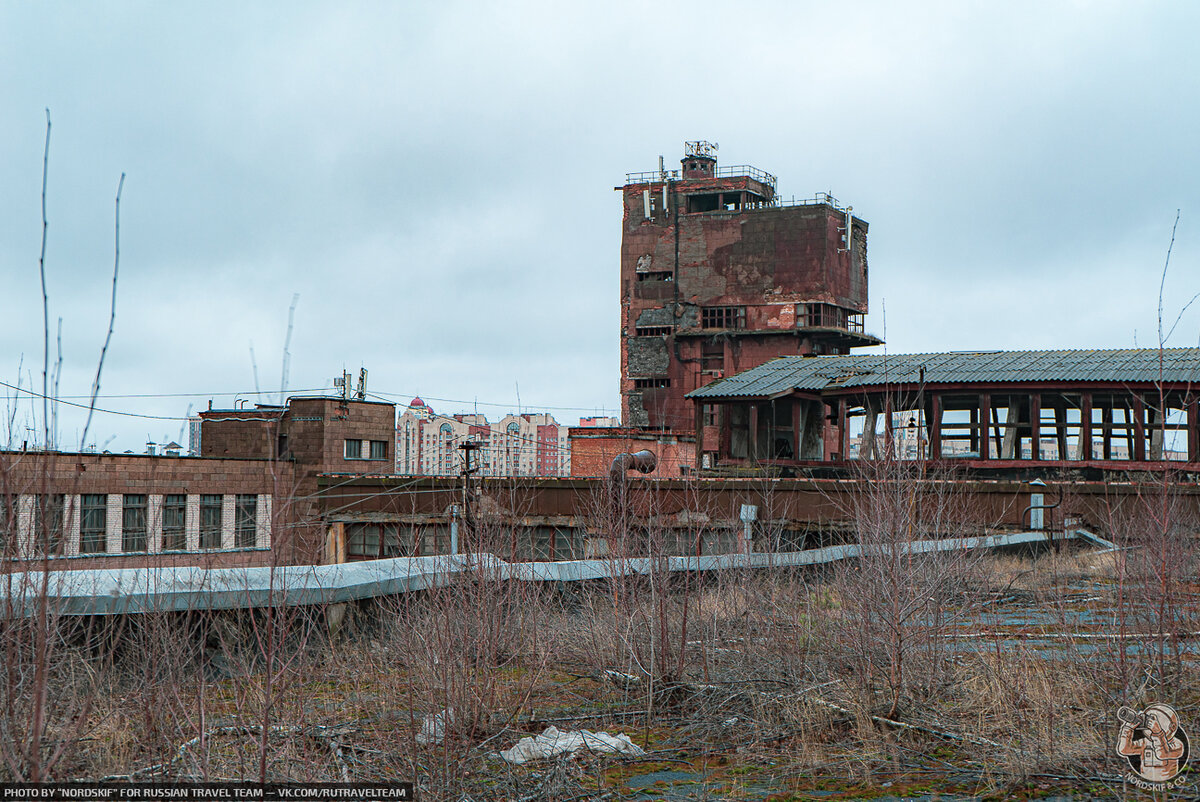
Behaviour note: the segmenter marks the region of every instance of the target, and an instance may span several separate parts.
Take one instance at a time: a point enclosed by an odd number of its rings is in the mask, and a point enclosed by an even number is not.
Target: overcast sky
[[[5,3],[0,6],[0,381],[42,389],[42,299],[38,271],[45,108],[51,112],[46,269],[52,334],[62,318],[61,396],[77,401],[88,394],[108,323],[115,192],[123,171],[120,275],[115,329],[101,380],[99,408],[162,418],[97,414],[87,439],[111,450],[143,450],[145,441],[178,439],[187,410],[251,397],[257,388],[278,393],[289,306],[297,293],[288,390],[328,388],[335,374],[369,368],[369,391],[405,403],[418,392],[441,412],[478,410],[493,419],[518,408],[551,411],[563,422],[618,409],[618,263],[623,175],[680,159],[685,139],[716,141],[724,164],[751,164],[777,175],[784,196],[830,191],[869,223],[870,329],[894,351],[1154,346],[1159,282],[1177,208],[1182,211],[1164,298],[1169,318],[1200,289],[1200,151],[1197,147],[1200,5],[1191,3],[955,2],[940,3],[231,3]],[[40,425],[41,406],[2,387],[16,445]],[[57,419],[62,446],[78,447],[84,415],[65,406]],[[1168,344],[1197,345],[1200,315],[1188,313]]]

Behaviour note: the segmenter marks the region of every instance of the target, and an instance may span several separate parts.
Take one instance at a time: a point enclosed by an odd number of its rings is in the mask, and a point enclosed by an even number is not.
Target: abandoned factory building
[[[620,389],[624,429],[606,432],[572,430],[573,475],[590,470],[629,448],[648,448],[659,456],[657,476],[679,476],[694,468],[692,443],[697,424],[685,394],[713,381],[785,355],[849,353],[852,347],[879,344],[879,340],[864,331],[863,318],[868,309],[867,224],[827,193],[799,201],[780,198],[775,176],[749,165],[719,166],[711,142],[687,142],[680,169],[628,174],[622,190],[623,211],[620,262]]]
[[[567,435],[547,416],[512,416],[498,428],[479,416],[441,418],[416,398],[398,424],[395,405],[365,401],[365,387],[353,397],[345,375],[341,397],[292,397],[284,404],[200,412],[198,456],[0,451],[0,541],[7,565],[36,564],[56,568],[305,564],[482,550],[517,559],[574,559],[611,554],[613,531],[657,532],[672,553],[707,555],[742,549],[799,549],[843,528],[851,497],[872,485],[866,470],[895,459],[918,467],[922,483],[942,483],[971,496],[980,532],[1025,527],[1032,477],[1059,485],[1062,516],[1102,530],[1118,506],[1137,504],[1145,485],[1166,482],[1200,518],[1200,349],[1008,351],[893,355],[850,353],[856,347],[881,344],[862,325],[868,307],[867,224],[827,194],[800,203],[779,198],[774,176],[749,166],[718,167],[714,145],[689,141],[680,169],[630,174],[622,188],[620,375],[622,426],[581,425]],[[619,456],[646,448],[658,458],[649,476],[629,476]],[[462,450],[475,455],[474,467],[457,476]],[[758,510],[753,529],[741,516],[747,507]]]

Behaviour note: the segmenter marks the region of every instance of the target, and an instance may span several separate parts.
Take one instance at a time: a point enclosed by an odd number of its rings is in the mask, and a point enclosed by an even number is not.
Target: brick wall
[[[647,476],[654,478],[679,478],[694,466],[694,437],[651,432],[634,428],[614,428],[574,427],[568,430],[571,448],[571,477],[607,477],[613,460],[618,454],[649,450],[657,456],[656,470]]]
[[[228,459],[111,454],[76,454],[52,452],[0,452],[0,496],[6,497],[18,512],[16,521],[0,527],[6,540],[19,540],[19,549],[6,542],[7,556],[19,558],[37,556],[36,521],[49,506],[47,499],[62,496],[61,555],[53,561],[55,568],[138,567],[153,565],[260,565],[289,561],[290,551],[286,534],[305,522],[293,521],[287,501],[296,483],[291,463],[246,459]],[[198,499],[205,494],[222,497],[224,524],[231,529],[218,548],[200,550],[198,540]],[[162,534],[163,496],[180,495],[187,497],[186,549],[166,551]],[[104,553],[88,554],[80,547],[81,501],[84,496],[103,497]],[[124,496],[145,496],[146,545],[136,552],[125,552],[122,539]],[[234,516],[228,511],[238,495],[256,498],[255,545],[239,548],[232,538]]]

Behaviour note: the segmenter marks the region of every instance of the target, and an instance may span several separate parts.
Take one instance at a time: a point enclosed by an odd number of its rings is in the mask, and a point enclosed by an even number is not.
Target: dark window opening
[[[162,522],[162,540],[161,547],[163,551],[181,551],[186,549],[186,536],[185,532],[186,512],[186,495],[180,494],[168,494],[163,497]]]
[[[801,328],[810,327],[833,328],[860,333],[864,332],[863,315],[834,305],[822,303],[797,304],[797,325]]]
[[[671,282],[675,279],[672,271],[647,271],[637,273],[637,281],[640,282],[652,281]]]
[[[634,385],[635,389],[646,389],[665,388],[670,387],[670,378],[638,378],[634,379]]]
[[[38,555],[54,555],[62,553],[62,538],[65,496],[61,494],[37,495],[35,514],[35,537],[34,548]]]
[[[691,195],[687,196],[687,213],[700,213],[716,211],[721,208],[721,193]]]
[[[411,529],[406,529],[403,543],[401,540],[398,523],[356,523],[346,525],[347,545],[347,556],[358,558],[389,558],[413,555],[412,533]]]
[[[237,494],[235,508],[235,546],[239,548],[249,548],[256,546],[256,528],[257,496],[252,494]]]
[[[726,307],[711,307],[702,309],[702,328],[711,329],[740,329],[745,328],[745,307],[734,306]]]
[[[206,494],[200,496],[199,545],[200,549],[216,549],[221,547],[221,533],[223,522],[222,495],[216,494]]]
[[[148,543],[147,534],[147,497],[143,494],[124,494],[123,499],[122,522],[122,551],[127,552],[146,551]]]
[[[718,423],[717,405],[710,405],[702,405],[702,426],[716,426]]]
[[[647,326],[645,327],[635,327],[636,336],[663,336],[672,334],[672,326]]]
[[[80,553],[102,553],[107,550],[106,535],[106,522],[107,500],[105,494],[83,494],[81,498],[80,543]]]
[[[724,344],[720,342],[706,342],[702,344],[701,367],[702,372],[711,375],[716,375],[724,371]]]
[[[8,548],[15,546],[16,542],[15,532],[16,528],[16,514],[15,510],[16,496],[9,494],[0,494],[0,551],[7,552]]]

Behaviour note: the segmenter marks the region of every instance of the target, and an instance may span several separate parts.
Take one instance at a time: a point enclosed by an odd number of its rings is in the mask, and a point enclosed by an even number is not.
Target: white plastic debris
[[[416,737],[416,742],[421,745],[439,744],[445,739],[446,725],[454,722],[454,709],[446,709],[434,715],[425,718]]]
[[[563,732],[550,725],[539,736],[521,738],[513,748],[498,753],[507,763],[522,764],[528,761],[585,750],[595,753],[637,756],[644,755],[644,750],[632,742],[625,733],[614,736],[604,732],[595,733],[585,730],[574,732]]]

